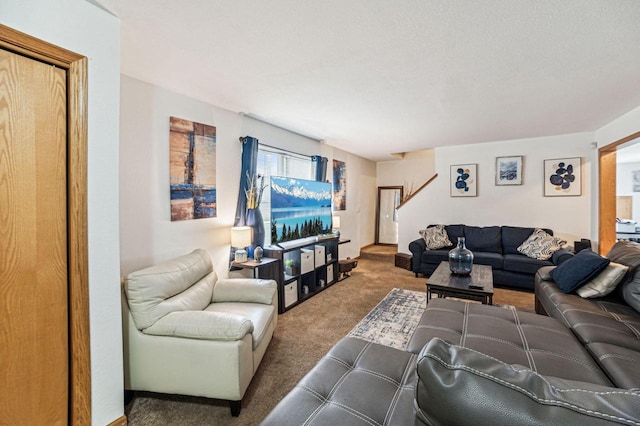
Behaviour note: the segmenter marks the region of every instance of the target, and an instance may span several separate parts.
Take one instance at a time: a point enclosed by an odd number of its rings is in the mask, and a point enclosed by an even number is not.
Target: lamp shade
[[[252,239],[252,229],[248,226],[241,226],[237,227],[231,227],[231,246],[238,248],[243,248],[251,245]]]
[[[332,225],[333,229],[339,229],[340,227],[340,217],[338,216],[333,216],[332,221]]]

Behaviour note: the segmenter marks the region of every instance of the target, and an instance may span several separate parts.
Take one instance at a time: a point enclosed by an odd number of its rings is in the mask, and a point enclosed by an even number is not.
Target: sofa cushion
[[[218,312],[196,311],[178,311],[172,312],[161,318],[152,325],[143,331],[145,334],[208,340],[231,341],[240,340],[248,333],[253,332],[253,325],[251,321],[245,317],[238,315]]]
[[[332,425],[413,425],[415,421],[414,396],[416,377],[415,367],[417,355],[347,336],[337,343],[295,387],[290,393],[286,395],[261,423],[262,426]]]
[[[450,240],[453,243],[457,242],[458,237],[464,237],[465,225],[461,224],[454,224],[452,225],[445,225],[445,230],[446,230]]]
[[[598,275],[584,285],[576,290],[578,295],[585,298],[594,298],[606,296],[606,295],[611,293],[622,280],[626,274],[629,268],[627,266],[613,262],[610,262],[608,266]]]
[[[557,238],[550,235],[540,228],[536,228],[532,234],[517,248],[518,252],[532,258],[539,260],[547,260],[551,258],[554,253],[562,248],[566,241]]]
[[[545,266],[553,266],[552,262],[548,260],[539,260],[531,258],[521,254],[505,254],[503,268],[505,270],[530,274],[535,274],[538,269]]]
[[[275,306],[255,303],[221,303],[213,303],[206,308],[206,312],[229,315],[247,319],[253,324],[252,337],[253,349],[259,346],[269,331],[269,327],[272,321],[277,314]],[[269,334],[268,338],[272,338]]]
[[[482,227],[468,226],[464,226],[464,234],[466,246],[469,250],[473,251],[490,252],[502,254],[502,243],[501,230],[499,226]]]
[[[588,250],[583,250],[572,258],[561,264],[550,272],[551,277],[562,291],[566,293],[571,293],[576,289],[589,281],[607,267],[610,262],[608,259]]]
[[[427,250],[439,249],[452,246],[452,242],[449,240],[448,235],[445,229],[444,225],[435,225],[435,226],[426,228],[426,229],[419,231],[419,233],[423,238],[425,242],[425,246]]]
[[[422,263],[434,264],[438,264],[443,261],[448,261],[448,254],[450,250],[448,247],[447,249],[429,250],[422,253],[421,260]]]
[[[625,283],[622,288],[622,295],[625,301],[633,308],[638,312],[640,312],[640,272],[636,272],[633,279]]]
[[[616,386],[623,389],[629,389],[640,390],[640,370],[637,365],[640,365],[640,351],[605,343],[592,343],[585,346],[589,351]]]
[[[475,252],[473,262],[474,264],[485,265],[491,266],[494,269],[503,269],[503,257],[501,254],[489,252]]]
[[[609,385],[609,381],[588,353],[571,332],[557,320],[549,317],[494,306],[462,302],[449,299],[431,299],[408,345],[408,351],[418,353],[433,337],[441,338],[453,344],[464,346],[481,352],[510,364],[519,364],[545,375],[600,384]]]
[[[640,244],[626,240],[622,240],[615,243],[607,254],[606,257],[613,262],[619,263],[628,266],[631,274],[635,273],[636,268],[640,265]]]
[[[152,325],[156,321],[171,312],[178,311],[201,310],[208,306],[212,299],[214,285],[217,281],[217,276],[212,266],[211,260],[207,252],[201,248],[190,253],[139,271],[131,273],[126,277],[124,285],[130,310],[137,328],[142,330]]]
[[[417,361],[416,408],[416,425],[458,425],[499,424],[520,425],[531,424],[544,425],[548,424],[583,425],[616,423],[621,424],[636,424],[640,414],[640,393],[586,383],[543,376],[532,370],[508,363],[464,347],[453,345],[439,339],[433,339],[421,352]]]
[[[502,226],[502,244],[503,254],[522,254],[517,249],[524,241],[528,239],[535,230],[533,227],[522,227]],[[553,231],[545,228],[544,231],[551,236],[553,236]]]

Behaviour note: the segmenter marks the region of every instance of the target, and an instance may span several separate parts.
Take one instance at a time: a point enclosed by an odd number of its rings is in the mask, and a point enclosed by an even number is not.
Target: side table
[[[253,278],[272,279],[278,282],[279,272],[280,268],[279,263],[279,259],[263,257],[260,262],[250,259],[245,262],[232,262],[231,267],[253,270]]]

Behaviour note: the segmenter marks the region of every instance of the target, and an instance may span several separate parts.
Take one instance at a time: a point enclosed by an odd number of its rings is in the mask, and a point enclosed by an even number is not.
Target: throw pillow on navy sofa
[[[582,250],[572,258],[566,261],[551,271],[550,274],[552,278],[564,293],[570,293],[591,280],[606,268],[610,262],[607,258],[601,256],[589,250]]]

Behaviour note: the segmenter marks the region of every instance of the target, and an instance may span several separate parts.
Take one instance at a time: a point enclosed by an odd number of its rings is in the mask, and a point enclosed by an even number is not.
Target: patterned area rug
[[[393,288],[382,301],[359,322],[349,334],[351,336],[399,349],[405,350],[414,331],[425,309],[427,293]]]

